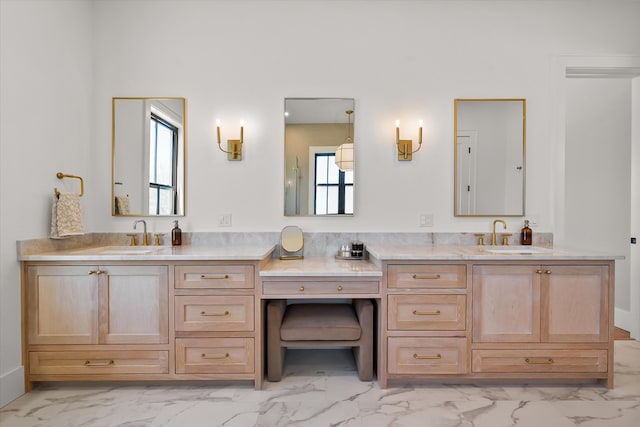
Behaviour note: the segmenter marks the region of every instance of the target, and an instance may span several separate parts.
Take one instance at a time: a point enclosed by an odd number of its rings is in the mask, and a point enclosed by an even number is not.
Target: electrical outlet
[[[424,214],[420,214],[419,225],[421,227],[433,227],[434,223],[434,217],[433,213],[422,213]]]
[[[232,214],[223,214],[218,216],[218,226],[221,227],[231,227],[232,225]]]

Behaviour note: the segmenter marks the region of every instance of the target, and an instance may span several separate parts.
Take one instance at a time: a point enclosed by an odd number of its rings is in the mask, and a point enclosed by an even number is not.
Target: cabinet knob
[[[544,273],[547,274],[552,274],[552,271],[550,270],[545,270]]]
[[[90,275],[99,275],[105,273],[105,271],[99,270],[92,270],[87,273]]]
[[[299,290],[302,292],[304,292],[305,289],[304,286],[300,286]]]
[[[338,285],[337,290],[338,291],[342,291],[343,289],[344,288],[340,285]]]
[[[542,274],[543,272],[543,270],[539,269],[537,269],[536,272],[536,274]]]

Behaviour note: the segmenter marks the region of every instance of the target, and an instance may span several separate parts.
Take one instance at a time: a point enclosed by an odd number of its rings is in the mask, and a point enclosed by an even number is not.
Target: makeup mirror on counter
[[[302,229],[296,226],[285,226],[281,232],[280,249],[280,259],[304,259],[304,237]]]
[[[354,128],[355,111],[353,98],[286,98],[285,103],[285,132],[284,215],[289,216],[327,216],[354,215],[354,169],[353,148],[355,143]]]
[[[112,102],[112,216],[181,216],[185,214],[185,156],[186,134],[186,99],[177,97],[153,98],[113,97]]]
[[[525,216],[525,177],[526,99],[455,99],[454,107],[454,216]]]

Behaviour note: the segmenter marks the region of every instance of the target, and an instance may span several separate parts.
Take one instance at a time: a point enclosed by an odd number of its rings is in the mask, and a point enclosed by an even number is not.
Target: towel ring
[[[80,181],[80,192],[79,197],[82,197],[84,194],[84,182],[82,177],[75,175],[67,174],[61,173],[63,172],[58,172],[55,176],[59,179],[68,178],[72,178],[79,179]],[[60,193],[60,191],[56,188],[55,187],[54,192],[57,197],[59,197]]]

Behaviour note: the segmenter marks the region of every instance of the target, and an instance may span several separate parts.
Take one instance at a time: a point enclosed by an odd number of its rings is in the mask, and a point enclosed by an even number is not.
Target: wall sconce
[[[422,130],[423,122],[421,119],[418,124],[419,128],[418,148],[414,151],[412,151],[412,140],[401,140],[400,137],[400,127],[399,129],[400,121],[397,119],[395,123],[396,127],[396,143],[398,154],[398,160],[403,161],[412,161],[412,154],[417,152],[421,149],[422,141]]]
[[[225,150],[221,147],[220,124],[220,120],[216,120],[217,134],[217,141],[219,149],[225,153],[227,153],[227,159],[231,161],[238,161],[242,160],[243,135],[244,131],[243,129],[244,123],[243,119],[240,122],[240,139],[231,139],[227,140],[227,150]]]

